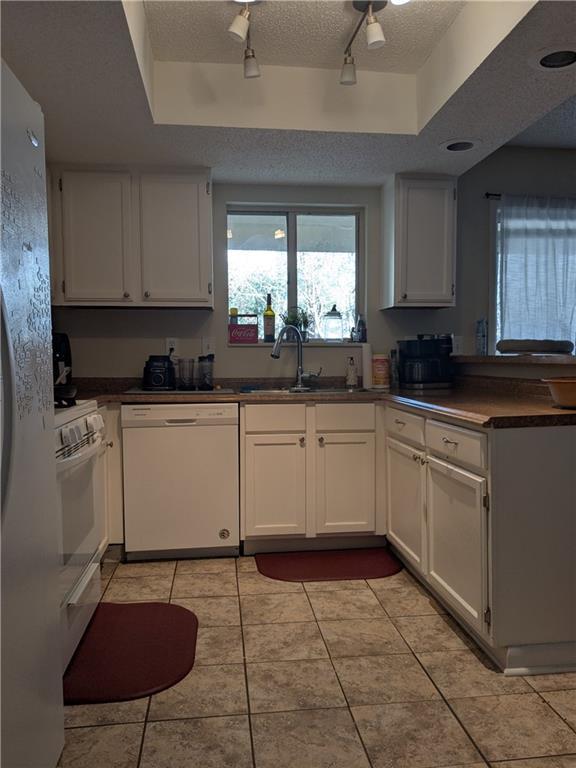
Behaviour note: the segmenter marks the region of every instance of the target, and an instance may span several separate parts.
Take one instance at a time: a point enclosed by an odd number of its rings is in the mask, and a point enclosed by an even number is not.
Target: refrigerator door
[[[58,541],[59,519],[57,510],[52,385],[51,327],[43,121],[42,112],[2,61],[1,79],[2,95],[2,255],[0,273],[2,308],[2,478],[1,521],[1,765],[11,768],[54,768],[63,746],[63,716],[60,653],[58,589]]]

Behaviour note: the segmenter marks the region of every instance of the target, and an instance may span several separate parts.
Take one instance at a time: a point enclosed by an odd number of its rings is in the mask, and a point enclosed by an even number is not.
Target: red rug
[[[171,687],[187,675],[194,663],[198,622],[194,613],[180,606],[161,603],[100,603],[64,675],[64,703],[68,705],[117,702],[144,697]]]
[[[258,570],[262,574],[271,578],[286,581],[314,581],[337,580],[372,579],[390,576],[400,571],[403,567],[401,562],[385,548],[373,548],[369,549],[357,549],[257,554],[255,558]]]

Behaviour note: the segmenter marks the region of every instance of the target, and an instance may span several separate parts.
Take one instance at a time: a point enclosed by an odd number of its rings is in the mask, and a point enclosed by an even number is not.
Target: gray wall
[[[444,310],[378,310],[380,282],[380,189],[372,187],[302,187],[247,185],[214,185],[214,274],[215,310],[155,309],[54,309],[54,328],[70,333],[74,359],[75,376],[139,376],[148,354],[164,354],[164,339],[171,335],[180,339],[180,354],[194,356],[201,353],[201,337],[214,338],[216,345],[216,375],[221,377],[290,376],[294,369],[293,351],[288,350],[279,361],[271,360],[268,349],[227,347],[226,203],[325,204],[363,208],[366,261],[364,295],[369,337],[375,352],[388,351],[398,339],[420,332],[453,332],[464,337],[465,352],[474,352],[474,321],[489,314],[489,275],[492,253],[490,239],[490,207],[484,196],[485,191],[561,195],[576,194],[576,151],[505,148],[495,153],[459,179],[457,308]],[[332,349],[308,347],[305,354],[305,368],[323,367],[325,375],[343,375],[346,359],[351,353],[348,348]]]

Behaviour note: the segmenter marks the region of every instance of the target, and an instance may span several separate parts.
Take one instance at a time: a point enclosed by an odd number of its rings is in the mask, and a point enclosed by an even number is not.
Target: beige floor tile
[[[244,716],[235,717],[214,717],[188,720],[157,722],[147,723],[140,768],[219,768],[253,768],[248,718]]]
[[[365,753],[348,709],[328,709],[285,713],[257,714],[252,717],[252,725],[256,766],[260,768],[370,768]]]
[[[247,714],[247,700],[244,668],[243,664],[230,665],[195,666],[183,680],[174,686],[152,697],[149,715],[149,720],[159,720],[203,717],[217,715],[222,716]]]
[[[462,723],[483,753],[490,761],[560,754],[576,752],[576,735],[548,705],[536,694],[520,694],[518,695],[494,696],[474,698],[451,699],[450,703]]]
[[[387,577],[367,580],[368,585],[376,592],[386,591],[391,589],[395,589],[416,586],[418,582],[416,580],[406,568],[397,573]]]
[[[253,663],[247,664],[248,683],[251,713],[338,707],[346,707],[346,702],[330,660],[299,660],[301,661]]]
[[[277,623],[314,621],[315,619],[306,594],[302,593],[289,593],[281,595],[245,595],[240,598],[243,625]]]
[[[138,761],[139,752],[144,724],[125,724],[123,725],[110,725],[99,727],[76,728],[65,730],[65,746],[58,765],[62,768],[125,768],[136,768]]]
[[[319,622],[319,626],[331,656],[335,657],[380,655],[402,653],[409,653],[409,649],[399,633],[387,617],[379,619],[336,621],[327,621]]]
[[[176,566],[176,561],[153,561],[149,562],[119,563],[114,572],[114,578],[152,577],[173,577]]]
[[[193,574],[181,575],[177,571],[174,581],[172,592],[172,597],[196,597],[219,596],[237,596],[238,592],[237,588],[236,573]]]
[[[149,701],[148,697],[131,701],[99,704],[68,706],[64,707],[64,723],[66,728],[85,726],[97,726],[113,724],[144,722]]]
[[[531,687],[538,691],[548,691],[572,689],[576,689],[576,672],[551,674],[526,676],[525,680],[529,683]]]
[[[113,578],[110,582],[103,597],[103,601],[114,602],[145,601],[153,601],[157,599],[169,599],[172,582],[172,576],[162,576],[160,577],[137,577],[121,579]]]
[[[253,556],[244,556],[236,558],[236,567],[238,573],[245,572],[254,572],[258,571],[255,559]]]
[[[316,617],[319,621],[332,620],[340,620],[382,618],[386,615],[374,594],[369,590],[343,590],[332,592],[313,592],[308,595]]]
[[[199,627],[196,648],[196,665],[228,664],[242,663],[243,659],[241,627]]]
[[[570,755],[548,757],[544,757],[520,760],[501,762],[490,762],[491,768],[576,768],[576,754]]]
[[[172,597],[171,603],[180,605],[195,613],[198,619],[199,625],[209,627],[236,626],[240,626],[240,618],[239,601],[237,597],[215,597],[193,598],[178,598]]]
[[[446,612],[442,606],[426,591],[418,586],[407,586],[394,589],[381,589],[373,588],[380,602],[390,617],[415,616],[420,616],[434,614],[445,614]]]
[[[531,692],[530,686],[520,677],[506,676],[480,651],[464,650],[462,651],[444,651],[418,654],[419,659],[444,696],[448,698],[476,697],[481,696]]]
[[[283,581],[266,577],[257,572],[238,572],[238,583],[240,595],[259,594],[277,594],[303,591],[303,585],[299,582],[295,582]]]
[[[576,730],[576,689],[562,691],[542,692],[542,696],[553,708],[572,728]]]
[[[206,558],[182,560],[178,561],[177,567],[176,571],[178,575],[190,575],[200,573],[206,574],[225,573],[235,573],[235,558],[231,557],[224,557],[220,558]]]
[[[443,701],[399,703],[381,705],[353,707],[352,712],[374,768],[433,768],[453,764],[481,761],[481,757],[461,726]]]
[[[393,619],[393,622],[413,651],[418,653],[425,652],[456,650],[463,650],[474,645],[473,641],[467,637],[454,621],[447,616],[435,615],[415,617],[402,617]]]
[[[328,654],[320,632],[315,622],[303,623],[276,624],[243,626],[246,661],[284,661],[304,659],[317,659],[326,658]]]
[[[354,580],[345,580],[341,581],[337,580],[332,580],[304,582],[303,585],[305,590],[310,593],[314,592],[327,592],[347,590],[352,590],[356,591],[369,589],[366,581],[362,579],[356,579]]]
[[[439,699],[438,692],[412,654],[394,654],[383,656],[358,657],[334,659],[334,666],[350,706]]]

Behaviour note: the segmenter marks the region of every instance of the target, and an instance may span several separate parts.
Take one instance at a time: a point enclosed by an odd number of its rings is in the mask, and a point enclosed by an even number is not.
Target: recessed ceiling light
[[[482,144],[482,140],[475,138],[454,138],[440,144],[440,148],[450,152],[463,152],[478,148],[478,146]]]
[[[541,58],[539,62],[543,68],[552,69],[562,68],[573,65],[576,61],[576,51],[570,50],[558,50],[550,53]]]

